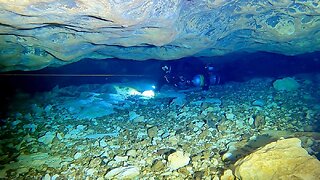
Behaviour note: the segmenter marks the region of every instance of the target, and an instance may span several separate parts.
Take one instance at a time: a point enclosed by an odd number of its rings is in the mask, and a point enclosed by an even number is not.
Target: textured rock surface
[[[318,179],[320,176],[320,162],[316,159],[309,155],[306,150],[301,147],[301,141],[295,137],[290,139],[281,140],[269,144],[255,152],[236,162],[235,175],[240,179]]]
[[[287,77],[285,78],[276,80],[273,84],[273,87],[278,91],[293,91],[298,89],[300,85],[299,84],[294,78]]]
[[[85,58],[115,58],[143,60],[148,59],[175,59],[187,56],[208,56],[219,55],[237,51],[266,51],[292,55],[320,50],[320,2],[313,0],[301,0],[297,1],[287,0],[282,1],[274,0],[257,0],[248,2],[247,0],[230,1],[224,0],[201,0],[197,1],[189,0],[95,0],[90,1],[80,0],[27,0],[23,1],[17,0],[0,0],[0,66],[2,71],[17,69],[29,70],[42,68],[49,65],[55,66],[73,62]]]
[[[190,154],[182,152],[183,151],[177,151],[173,153],[168,156],[168,167],[173,170],[175,170],[185,166],[189,164],[190,158]]]

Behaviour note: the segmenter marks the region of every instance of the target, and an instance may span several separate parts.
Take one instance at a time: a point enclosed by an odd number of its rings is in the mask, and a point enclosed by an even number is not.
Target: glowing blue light
[[[154,85],[150,86],[154,89],[157,87]]]

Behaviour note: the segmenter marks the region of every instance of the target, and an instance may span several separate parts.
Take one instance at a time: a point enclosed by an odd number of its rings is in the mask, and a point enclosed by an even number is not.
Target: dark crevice
[[[99,20],[107,22],[114,23],[114,21],[106,19],[105,19],[101,17],[90,15],[85,15],[85,17],[87,17]]]
[[[36,16],[30,15],[22,14],[12,11],[6,10],[6,11],[19,16],[26,17],[38,17]]]
[[[8,27],[16,29],[16,27],[12,25],[1,23],[0,22],[0,26]]]

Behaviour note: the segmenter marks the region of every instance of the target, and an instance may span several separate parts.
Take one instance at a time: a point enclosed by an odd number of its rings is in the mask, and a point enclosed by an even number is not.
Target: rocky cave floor
[[[199,90],[170,92],[163,91],[151,99],[144,99],[128,96],[119,100],[110,100],[110,96],[103,91],[103,85],[86,85],[62,88],[55,88],[49,92],[32,95],[19,93],[9,106],[9,114],[6,119],[2,119],[0,151],[0,178],[19,179],[104,179],[137,177],[141,179],[216,179],[221,177],[227,169],[233,169],[236,160],[252,152],[256,149],[280,138],[297,137],[302,141],[302,145],[311,155],[319,157],[320,144],[319,131],[320,109],[320,75],[311,74],[295,76],[300,85],[299,91],[284,92],[276,91],[272,85],[273,79],[253,79],[246,82],[238,83],[233,82],[211,87],[209,91],[205,92]],[[168,162],[168,157],[175,152],[183,152],[184,159],[177,159],[178,162]],[[104,115],[99,117],[99,111]],[[95,113],[94,108],[98,109]]]

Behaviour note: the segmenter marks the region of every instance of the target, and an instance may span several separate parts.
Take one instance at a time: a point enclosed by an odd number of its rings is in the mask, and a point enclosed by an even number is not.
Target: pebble
[[[263,127],[265,125],[266,121],[265,120],[265,116],[261,115],[257,115],[256,117],[255,115],[254,122],[254,127],[259,129]]]
[[[136,157],[137,155],[137,151],[133,149],[132,149],[128,151],[127,151],[126,155],[132,157]]]
[[[51,176],[48,174],[47,174],[41,179],[44,180],[51,180]]]
[[[90,161],[89,166],[90,167],[92,168],[100,166],[100,165],[102,161],[101,159],[97,157],[98,158],[94,158]]]
[[[261,99],[257,99],[259,100],[254,100],[252,103],[253,106],[257,106],[262,107],[265,105],[265,101]]]
[[[38,141],[45,144],[46,145],[47,145],[51,144],[53,140],[56,136],[56,133],[54,132],[47,132],[46,134],[38,139]]]
[[[234,120],[235,119],[235,115],[231,113],[227,113],[226,115],[226,119],[230,120]]]
[[[133,122],[136,123],[140,123],[145,122],[145,117],[143,116],[138,116],[137,118],[133,119]]]
[[[158,172],[162,171],[165,167],[165,163],[160,160],[155,160],[155,161],[151,167],[152,170]]]
[[[147,133],[149,138],[153,138],[157,136],[158,132],[158,130],[157,126],[152,126],[154,127],[151,127],[147,129]]]
[[[15,126],[21,123],[21,121],[19,120],[15,120],[17,121],[13,121],[11,125],[14,126]]]
[[[232,170],[228,169],[226,170],[225,170],[223,175],[222,175],[220,179],[223,180],[234,180],[235,178],[232,172]]]
[[[186,153],[185,153],[182,151],[177,151],[173,153],[168,156],[168,166],[171,170],[175,170],[185,166],[189,164],[190,160],[190,154]]]
[[[138,168],[134,166],[130,166],[126,167],[120,167],[113,169],[107,173],[104,177],[106,178],[104,179],[113,179],[111,178],[120,179],[132,179],[136,177],[140,174],[140,172]]]
[[[118,156],[118,155],[114,157],[114,159],[116,162],[120,162],[127,161],[128,160],[128,156]]]
[[[131,111],[129,113],[129,120],[132,121],[136,118],[140,116],[136,113],[137,112]]]
[[[89,176],[93,176],[95,172],[96,172],[98,171],[92,168],[90,170],[89,168],[86,172],[86,175]]]
[[[75,152],[74,159],[76,160],[82,157],[82,153],[78,152],[76,154]]]
[[[105,139],[101,139],[99,142],[99,144],[101,147],[105,147],[108,146],[107,141],[106,143]]]
[[[51,180],[55,180],[59,178],[59,176],[60,175],[56,174],[52,176],[51,179]]]

